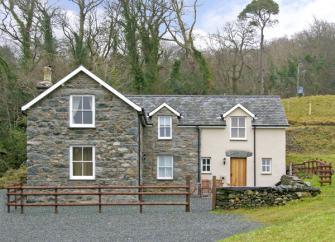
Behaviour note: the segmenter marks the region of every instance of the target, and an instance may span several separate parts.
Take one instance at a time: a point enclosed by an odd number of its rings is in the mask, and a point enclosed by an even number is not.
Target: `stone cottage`
[[[222,180],[226,186],[270,186],[275,184],[285,172],[285,131],[288,124],[279,96],[233,96],[154,95],[123,95],[81,65],[62,79],[52,85],[51,80],[50,68],[45,68],[45,80],[39,84],[40,94],[21,108],[27,116],[27,157],[28,173],[27,182],[31,185],[56,185],[99,184],[124,184],[135,185],[139,183],[150,184],[166,184],[183,182],[186,175],[191,175],[193,183],[198,183],[203,179],[209,179],[214,175]]]

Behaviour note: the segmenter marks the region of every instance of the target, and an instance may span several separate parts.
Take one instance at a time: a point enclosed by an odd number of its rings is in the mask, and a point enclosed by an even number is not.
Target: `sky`
[[[277,18],[280,22],[272,28],[268,28],[265,32],[265,39],[269,40],[282,37],[287,37],[289,38],[296,33],[308,28],[315,18],[328,21],[329,22],[335,22],[335,0],[274,0],[279,4],[280,12]],[[238,15],[251,0],[198,0],[198,15],[196,27],[194,32],[198,39],[196,43],[199,46],[205,45],[206,41],[204,41],[206,34],[215,33],[217,30],[222,28],[225,23],[237,19]],[[69,12],[76,11],[74,5],[67,0],[49,0],[64,9],[68,10]],[[189,2],[193,0],[185,0]]]

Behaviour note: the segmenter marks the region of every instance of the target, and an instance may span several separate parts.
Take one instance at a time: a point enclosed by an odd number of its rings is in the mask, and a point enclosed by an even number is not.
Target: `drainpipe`
[[[141,183],[141,119],[140,121],[141,117],[141,114],[139,114],[138,117],[138,185],[142,184]]]
[[[256,126],[254,126],[254,185],[256,188]]]
[[[200,187],[200,183],[201,175],[200,171],[201,167],[201,159],[200,154],[201,156],[200,152],[201,148],[201,131],[199,126],[197,126],[198,134],[198,177],[197,175],[198,188]],[[198,189],[198,193],[200,194],[200,189]]]

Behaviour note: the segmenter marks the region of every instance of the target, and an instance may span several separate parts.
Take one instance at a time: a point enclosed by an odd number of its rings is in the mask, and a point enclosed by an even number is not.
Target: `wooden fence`
[[[31,186],[15,185],[7,187],[7,209],[9,214],[11,207],[20,208],[23,215],[24,211],[24,207],[54,207],[54,212],[58,214],[58,207],[71,206],[97,206],[100,214],[103,206],[120,206],[124,205],[129,206],[138,206],[141,214],[143,211],[143,206],[152,205],[180,205],[185,206],[185,211],[190,213],[190,207],[191,205],[190,200],[191,190],[190,179],[189,175],[186,179],[186,184],[182,185],[150,185],[128,186],[112,186],[108,185],[104,186],[97,185],[91,186]],[[68,195],[89,196],[97,196],[97,202],[59,202],[59,197]],[[144,195],[157,196],[185,196],[185,202],[173,201],[144,201]],[[111,202],[102,202],[104,196],[122,196],[138,195],[138,200],[118,200]],[[52,197],[54,198],[52,202],[45,202],[27,203],[27,196],[31,197],[42,196]],[[118,191],[120,190],[138,190],[136,191]],[[77,190],[88,190],[84,192]],[[172,188],[175,191],[171,191]]]
[[[332,168],[332,164],[324,161],[318,160],[309,160],[301,163],[295,164],[291,163],[288,168],[288,173],[292,175],[296,175],[300,173],[311,175],[318,175],[320,179],[319,181],[321,185],[322,185],[326,183],[331,184],[332,178],[332,176],[334,172]]]

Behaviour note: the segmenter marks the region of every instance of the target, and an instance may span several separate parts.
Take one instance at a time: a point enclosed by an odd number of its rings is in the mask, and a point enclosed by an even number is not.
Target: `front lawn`
[[[227,213],[240,214],[244,215],[249,219],[265,224],[265,226],[259,229],[246,233],[236,235],[228,238],[222,241],[307,241],[335,241],[335,184],[329,186],[327,185],[322,187],[322,193],[320,196],[312,198],[306,198],[303,200],[293,201],[284,206],[253,209],[241,209],[233,211],[217,210],[215,213],[223,214]],[[311,181],[313,185],[318,186],[318,177],[314,177]]]

